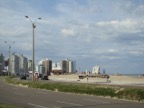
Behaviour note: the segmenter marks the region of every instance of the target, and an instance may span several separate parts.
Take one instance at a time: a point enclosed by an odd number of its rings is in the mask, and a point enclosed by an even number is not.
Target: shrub
[[[125,99],[134,100],[143,101],[144,99],[144,89],[132,88],[128,88],[123,90],[122,90],[117,93],[116,92],[116,96],[119,98],[123,98]]]

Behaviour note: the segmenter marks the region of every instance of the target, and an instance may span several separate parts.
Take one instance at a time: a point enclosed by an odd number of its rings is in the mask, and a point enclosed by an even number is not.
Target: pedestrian
[[[88,76],[87,78],[87,83],[88,81]]]
[[[109,80],[109,75],[107,75],[107,82],[109,82],[109,81],[108,78]]]

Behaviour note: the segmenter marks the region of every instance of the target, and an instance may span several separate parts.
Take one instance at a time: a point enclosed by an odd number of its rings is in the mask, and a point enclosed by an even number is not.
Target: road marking
[[[80,104],[72,103],[63,101],[59,101],[59,100],[55,102],[65,104],[71,105],[78,106],[84,106]]]
[[[109,104],[111,103],[108,102],[100,101],[88,99],[83,99],[83,100],[96,102],[100,103]]]
[[[14,92],[15,95],[19,95],[24,96],[24,94],[20,93],[18,93]]]
[[[40,92],[36,92],[40,94],[44,94],[44,95],[49,93]]]
[[[14,89],[19,89],[17,88],[11,88]]]
[[[28,103],[28,105],[34,106],[40,108],[49,108],[44,106],[43,106],[31,103]]]

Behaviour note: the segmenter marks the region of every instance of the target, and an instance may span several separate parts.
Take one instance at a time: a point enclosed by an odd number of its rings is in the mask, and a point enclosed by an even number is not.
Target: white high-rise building
[[[76,72],[76,62],[68,59],[64,60],[62,60],[61,63],[62,70],[66,73],[72,73]]]
[[[93,66],[92,73],[93,74],[100,74],[100,66],[95,66],[94,68]]]
[[[10,71],[11,73],[10,74],[14,75],[18,75],[19,73],[19,56],[18,56],[14,54],[12,54],[10,58]]]
[[[22,55],[19,56],[20,60],[19,58],[20,63],[19,61],[19,66],[20,70],[19,68],[20,73],[24,74],[28,73],[28,59]]]
[[[28,59],[22,55],[18,56],[20,57],[19,61],[20,59],[20,66],[19,64],[20,69],[21,70],[19,70],[21,74],[25,74],[28,73]]]
[[[69,73],[72,73],[73,71],[73,61],[69,60],[68,62],[69,66]]]
[[[76,71],[76,62],[74,61],[69,60],[68,62],[69,66],[69,73],[75,73]]]
[[[29,73],[28,72],[28,59],[22,55],[18,56],[18,55],[13,54],[11,55],[10,66],[10,71],[12,75],[16,75]]]
[[[45,73],[45,68],[43,64],[39,64],[38,67],[38,71],[39,75],[41,75]]]
[[[32,71],[32,60],[29,60],[28,63],[28,71]]]

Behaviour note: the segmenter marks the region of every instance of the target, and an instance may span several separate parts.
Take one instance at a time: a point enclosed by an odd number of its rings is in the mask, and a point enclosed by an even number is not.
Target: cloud
[[[118,52],[118,50],[114,49],[109,49],[108,52],[113,52],[111,53]]]
[[[122,33],[127,32],[131,33],[129,32],[135,33],[140,32],[139,25],[141,25],[142,21],[140,21],[128,18],[129,19],[119,20],[115,20],[103,22],[99,22],[98,21],[97,26],[105,28],[112,30],[114,31],[112,32],[121,32]]]
[[[117,13],[118,11],[120,15],[121,14],[125,16],[125,17],[129,16],[130,17],[134,17],[132,18],[139,16],[139,17],[144,16],[142,14],[144,11],[144,2],[141,0],[134,1],[128,0],[117,0],[119,1],[114,1],[114,8]]]
[[[77,32],[73,29],[62,29],[61,32],[63,35],[68,36],[74,36],[76,33]]]

